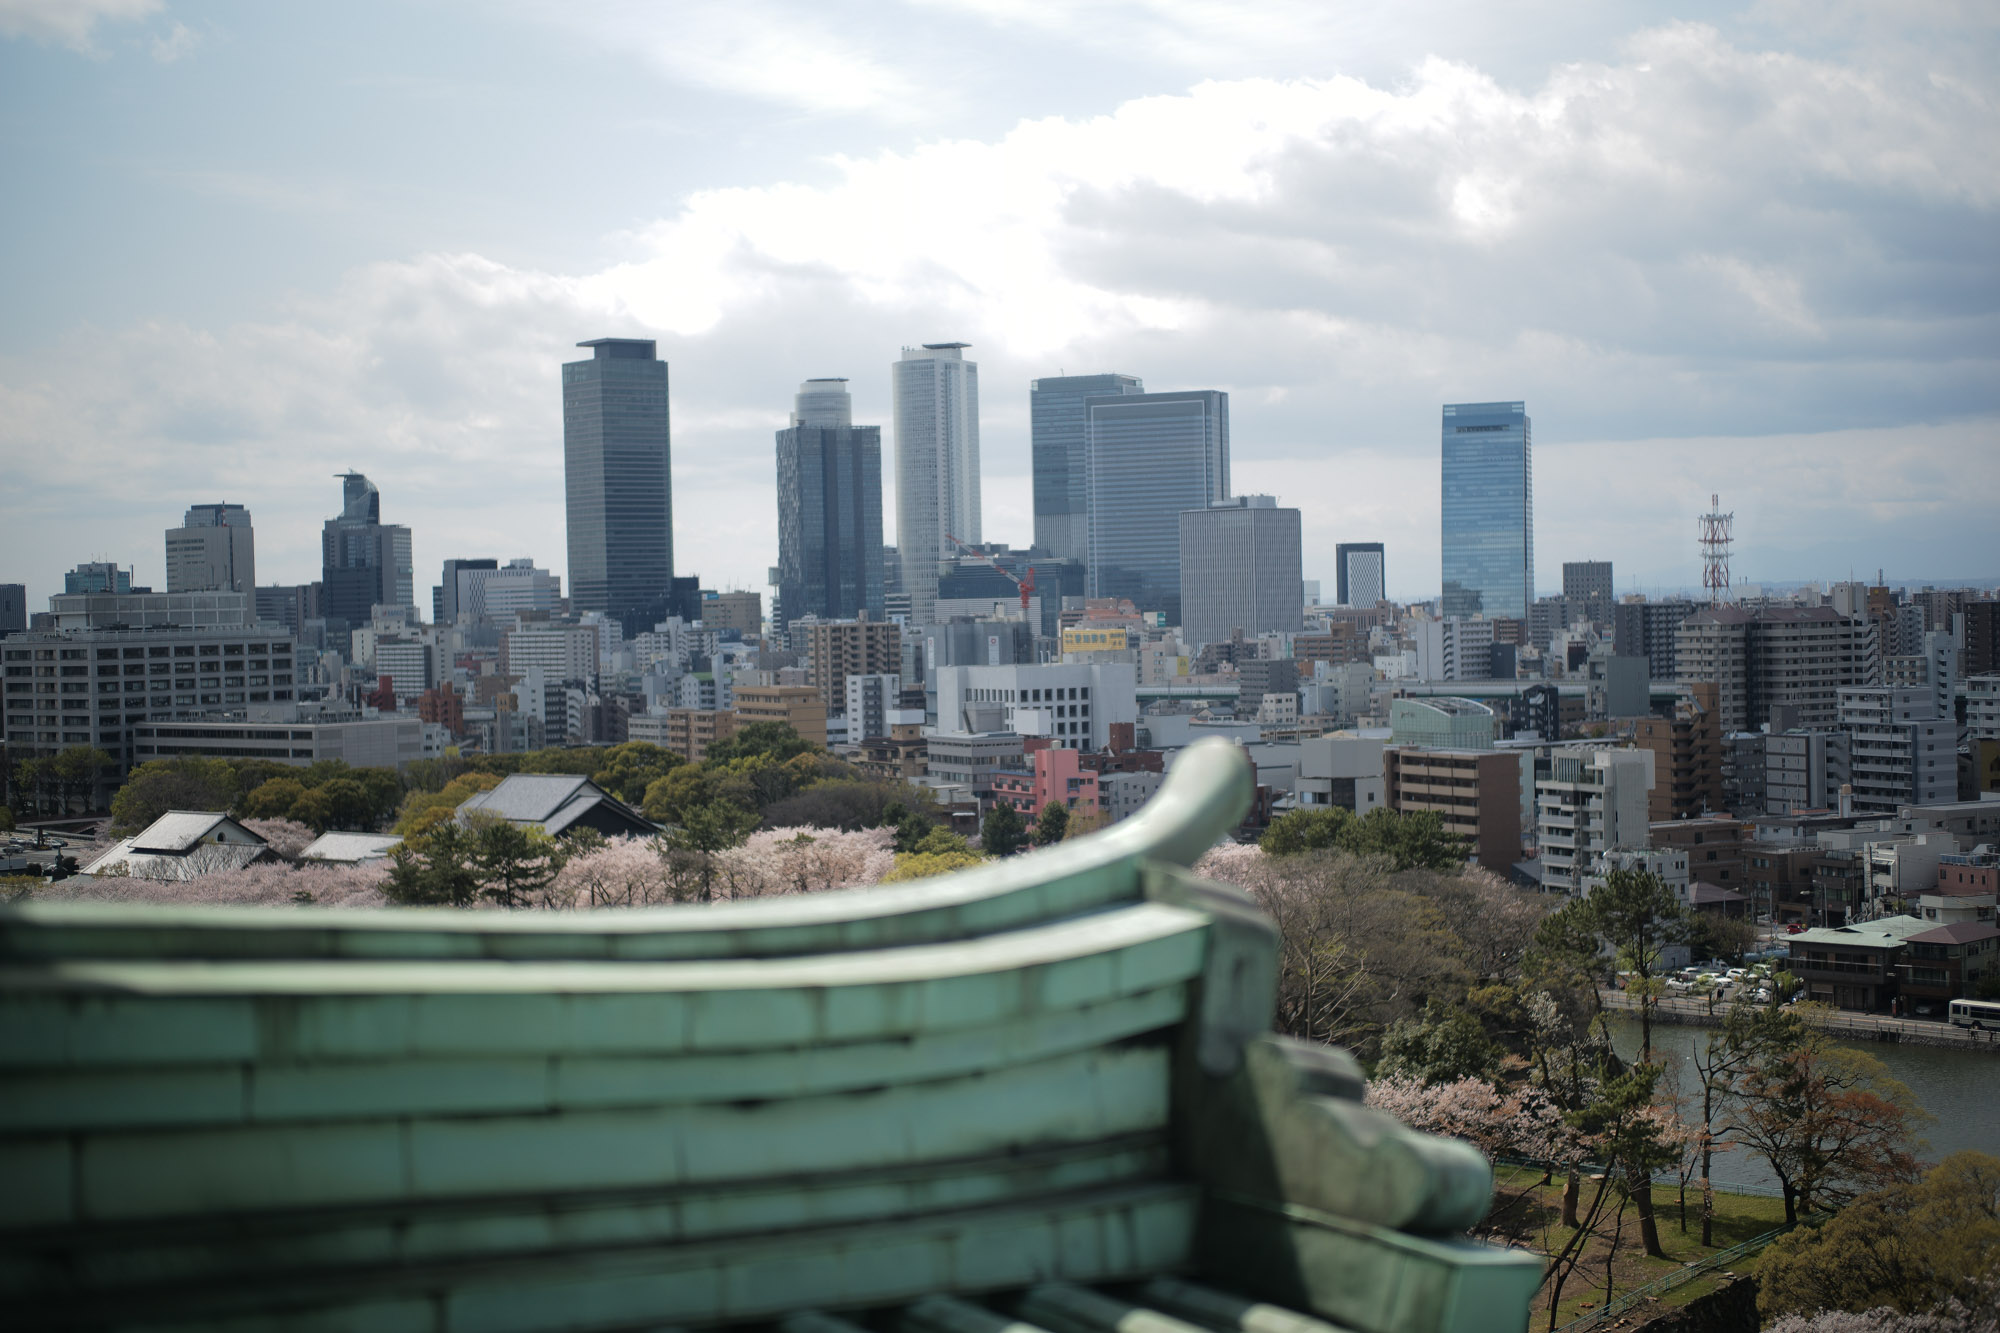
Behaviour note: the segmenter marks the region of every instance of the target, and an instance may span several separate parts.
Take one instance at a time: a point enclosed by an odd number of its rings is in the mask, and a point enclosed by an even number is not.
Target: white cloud
[[[335,470],[356,465],[381,483],[386,517],[413,525],[426,578],[443,556],[523,553],[562,566],[558,364],[584,336],[657,336],[672,367],[680,563],[717,583],[757,584],[776,554],[769,438],[804,376],[853,375],[858,420],[886,420],[886,365],[901,344],[963,337],[982,365],[988,531],[1027,540],[1026,380],[1062,369],[1138,372],[1151,386],[1231,389],[1237,481],[1306,507],[1323,574],[1335,539],[1386,537],[1412,591],[1436,577],[1436,405],[1458,399],[1526,398],[1537,423],[1540,560],[1609,556],[1627,576],[1671,583],[1688,547],[1684,509],[1717,488],[1733,496],[1762,577],[1811,576],[1853,544],[1912,574],[1990,573],[2000,323],[1991,237],[2000,196],[2000,113],[1985,95],[1899,67],[1744,49],[1703,26],[1679,25],[1636,33],[1617,63],[1565,65],[1525,92],[1462,63],[1430,59],[1394,89],[1352,78],[1219,80],[1087,118],[1028,120],[993,140],[955,139],[832,161],[828,181],[696,191],[675,214],[627,236],[631,258],[592,274],[535,274],[466,254],[375,265],[270,323],[215,331],[161,325],[82,335],[67,348],[0,368],[0,431],[54,515],[97,512],[98,524],[32,519],[14,553],[45,587],[83,544],[157,562],[158,532],[193,499],[244,499],[258,515],[261,566],[273,577],[308,578]]]
[[[166,34],[155,37],[151,44],[151,53],[154,60],[163,64],[173,63],[193,52],[200,42],[199,35],[180,22],[175,22]]]
[[[0,0],[0,35],[61,46],[85,55],[98,54],[92,38],[99,23],[120,23],[141,19],[160,10],[163,0]]]

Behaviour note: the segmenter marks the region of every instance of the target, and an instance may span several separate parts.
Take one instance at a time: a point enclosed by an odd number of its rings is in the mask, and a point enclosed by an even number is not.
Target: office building
[[[0,638],[27,629],[26,586],[21,584],[0,584]]]
[[[962,357],[969,344],[952,342],[905,349],[892,369],[897,465],[897,532],[902,571],[902,590],[909,598],[911,618],[918,624],[930,622],[941,563],[958,555],[949,538],[975,545],[982,541],[977,364]],[[787,607],[786,616],[801,614]]]
[[[1543,888],[1576,894],[1585,878],[1599,871],[1606,852],[1647,847],[1649,839],[1648,794],[1654,782],[1654,754],[1645,750],[1562,747],[1551,754],[1548,776],[1536,780],[1536,815]]]
[[[1031,382],[1031,447],[1033,478],[1034,545],[1057,556],[1087,563],[1089,536],[1089,440],[1085,400],[1091,397],[1143,394],[1144,386],[1139,377],[1119,374],[1092,375],[1044,377]]]
[[[109,562],[83,562],[65,574],[64,592],[68,594],[91,593],[132,593],[131,572]]]
[[[1676,678],[1682,683],[1716,681],[1720,724],[1725,733],[1756,730],[1774,721],[1774,708],[1794,726],[1833,726],[1838,720],[1838,695],[1841,688],[1879,683],[1881,670],[1877,624],[1867,619],[1845,617],[1832,607],[1771,607],[1752,609],[1726,604],[1697,610],[1683,621],[1676,632]]]
[[[705,628],[725,631],[732,630],[746,638],[762,637],[763,629],[762,594],[750,590],[704,594],[701,605],[701,622]]]
[[[1220,390],[1092,396],[1084,400],[1090,454],[1088,597],[1129,599],[1142,611],[1162,612],[1170,624],[1181,622],[1180,514],[1185,511],[1207,508],[1230,496],[1228,395]]]
[[[1385,551],[1382,542],[1340,543],[1336,545],[1336,588],[1338,605],[1352,607],[1371,607],[1386,599]]]
[[[107,593],[53,595],[44,628],[59,630],[94,628],[113,629],[236,627],[253,623],[252,595],[244,592],[223,592],[164,594],[141,591],[125,594]]]
[[[1223,499],[1205,508],[1182,511],[1179,522],[1180,593],[1182,641],[1191,651],[1213,642],[1226,642],[1237,629],[1250,639],[1267,632],[1297,633],[1303,629],[1302,527],[1299,509],[1278,507],[1273,497],[1258,495]]]
[[[813,686],[745,685],[735,688],[733,706],[740,727],[760,722],[772,722],[789,726],[803,739],[814,745],[823,746],[827,743],[827,708]]]
[[[468,623],[506,625],[524,615],[545,617],[557,611],[562,600],[560,577],[534,566],[530,558],[516,558],[497,570],[461,568],[456,575],[459,588],[458,621]]]
[[[1562,599],[1567,608],[1566,621],[1582,619],[1596,625],[1610,627],[1613,622],[1614,607],[1612,562],[1606,561],[1564,562],[1562,568],[1563,586]]]
[[[1382,751],[1381,776],[1387,807],[1400,813],[1430,811],[1439,814],[1446,832],[1465,839],[1473,862],[1505,877],[1522,853],[1522,764],[1518,755],[1506,751],[1408,748],[1395,747]]]
[[[539,668],[550,682],[593,680],[599,670],[600,632],[596,626],[541,623],[524,623],[500,635],[500,671],[507,675],[519,675]]]
[[[1448,617],[1441,620],[1416,621],[1411,625],[1411,636],[1417,656],[1417,679],[1441,682],[1492,679],[1492,652],[1495,642],[1495,624],[1491,620]]]
[[[429,727],[417,716],[399,715],[384,717],[350,717],[335,721],[303,719],[270,720],[236,717],[210,717],[195,721],[151,721],[134,726],[132,763],[194,757],[268,761],[301,768],[320,762],[343,762],[353,767],[401,768],[416,760],[439,757],[444,749],[441,728]]]
[[[810,659],[808,679],[828,713],[843,708],[849,676],[900,673],[902,661],[900,626],[885,622],[862,619],[850,621],[818,622],[810,624],[806,643]]]
[[[777,433],[776,461],[779,551],[777,595],[782,624],[810,615],[826,619],[885,616],[882,565],[881,427],[853,425],[845,379],[812,379],[801,384],[789,426]]]
[[[1340,808],[1359,815],[1386,805],[1384,745],[1380,739],[1351,736],[1317,736],[1300,740],[1296,792],[1299,806],[1310,808]]]
[[[1493,709],[1475,700],[1448,696],[1392,699],[1390,710],[1391,740],[1393,745],[1452,750],[1491,750],[1497,738],[1499,720]]]
[[[563,364],[562,372],[568,573],[573,609],[602,611],[626,625],[651,625],[672,611],[674,568],[670,450],[669,373],[652,340],[602,338],[577,343],[592,350],[591,359]]]
[[[68,629],[27,631],[9,636],[0,655],[5,674],[0,701],[0,730],[14,755],[45,754],[80,745],[101,747],[123,763],[130,763],[132,729],[143,723],[192,719],[255,705],[288,705],[296,701],[295,639],[271,626],[239,622],[206,627],[112,628],[86,625]]]
[[[432,619],[436,625],[451,625],[459,622],[462,594],[459,573],[491,573],[498,570],[498,560],[491,558],[452,558],[444,561],[440,583],[433,588]]]
[[[362,473],[342,473],[343,499],[341,514],[325,522],[322,541],[322,609],[331,642],[341,643],[350,629],[369,623],[375,606],[415,607],[413,559],[409,527],[381,523],[378,488]]]
[[[1445,404],[1442,419],[1442,615],[1527,618],[1533,600],[1534,553],[1531,424],[1522,402]]]
[[[1954,719],[1938,717],[1930,690],[1876,686],[1845,688],[1838,690],[1838,725],[1850,734],[1850,780],[1855,814],[1895,816],[1901,806],[1946,804],[1957,796],[1957,727]]]
[[[935,671],[936,733],[981,734],[1007,732],[1019,737],[1047,737],[1053,745],[1089,750],[1104,749],[1109,743],[1113,725],[1137,723],[1136,668],[1130,663],[1063,664],[941,667]],[[931,751],[933,773],[937,772],[938,747],[934,739]]]
[[[168,593],[214,591],[255,592],[254,534],[248,510],[239,504],[218,503],[190,506],[180,528],[166,530],[165,539],[167,589]]]

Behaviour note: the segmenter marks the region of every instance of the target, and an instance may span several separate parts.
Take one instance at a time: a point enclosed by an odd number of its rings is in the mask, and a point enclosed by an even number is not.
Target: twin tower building
[[[941,569],[982,539],[978,367],[955,341],[906,349],[892,367],[897,519],[897,568],[883,560],[881,427],[855,424],[845,379],[813,379],[802,383],[788,427],[778,432],[776,465],[779,520],[778,615],[787,621],[811,614],[823,618],[882,617],[891,580],[899,581],[917,624],[932,618]],[[1089,596],[1124,598],[1182,624],[1182,516],[1216,507],[1230,495],[1227,393],[1209,390],[1147,394],[1136,376],[1109,374],[1045,378],[1032,382],[1031,417],[1035,544],[1053,556],[1082,563]],[[666,368],[650,340],[600,339],[585,343],[593,357],[563,366],[569,564],[573,602],[581,610],[604,610],[632,628],[665,611],[673,574]],[[1231,506],[1254,514],[1243,531],[1289,526],[1289,553],[1282,532],[1262,562],[1281,570],[1276,600],[1296,619],[1300,605],[1298,516],[1255,498]],[[1219,594],[1240,623],[1250,588]]]

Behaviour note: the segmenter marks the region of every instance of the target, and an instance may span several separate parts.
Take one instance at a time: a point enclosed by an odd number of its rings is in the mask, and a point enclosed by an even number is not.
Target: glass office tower
[[[576,344],[593,350],[593,359],[567,363],[562,368],[567,533],[570,589],[574,610],[605,612],[633,634],[649,629],[668,613],[672,598],[673,563],[668,366],[657,359],[653,340],[602,338]]]
[[[1088,559],[1089,478],[1085,400],[1092,396],[1131,395],[1145,392],[1140,378],[1121,374],[1093,375],[1044,377],[1031,382],[1031,448],[1033,479],[1034,545],[1057,556],[1082,562]]]
[[[375,605],[414,607],[414,572],[410,531],[406,526],[381,524],[379,492],[363,473],[342,473],[342,514],[324,522],[322,544],[322,610],[330,643],[346,651],[346,633],[369,622]]]
[[[891,365],[897,459],[897,529],[904,590],[910,598],[910,615],[916,623],[929,624],[933,614],[941,566],[959,556],[949,537],[974,545],[982,542],[977,364],[962,357],[968,343],[950,342],[903,349],[901,359]]]
[[[1383,543],[1357,543],[1336,544],[1337,588],[1337,604],[1344,606],[1372,607],[1386,598],[1385,553]]]
[[[1085,400],[1090,474],[1088,584],[1090,597],[1128,597],[1143,611],[1163,611],[1171,624],[1181,623],[1180,515],[1183,511],[1205,509],[1229,495],[1228,393],[1210,390],[1091,397]]]
[[[1533,600],[1533,518],[1531,428],[1523,402],[1445,404],[1442,413],[1442,616],[1526,618]]]
[[[809,614],[825,619],[850,619],[862,614],[881,621],[885,612],[884,562],[882,556],[881,427],[852,425],[851,402],[844,379],[812,379],[801,385],[789,428],[777,432],[777,490],[779,529],[777,628]]]

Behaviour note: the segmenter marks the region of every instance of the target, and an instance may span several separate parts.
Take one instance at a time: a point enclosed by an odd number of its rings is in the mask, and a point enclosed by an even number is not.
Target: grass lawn
[[[1556,1319],[1557,1327],[1596,1308],[1606,1301],[1606,1256],[1611,1255],[1609,1278],[1613,1299],[1715,1253],[1773,1230],[1783,1223],[1783,1202],[1776,1198],[1716,1193],[1713,1247],[1700,1245],[1700,1194],[1695,1187],[1688,1190],[1686,1233],[1682,1231],[1678,1189],[1655,1187],[1654,1204],[1661,1246],[1669,1258],[1655,1260],[1644,1255],[1635,1207],[1624,1208],[1622,1237],[1619,1233],[1619,1203],[1615,1191],[1607,1191],[1598,1222],[1584,1247],[1582,1260],[1566,1280]],[[1541,1172],[1522,1168],[1496,1168],[1495,1203],[1487,1223],[1488,1235],[1553,1255],[1568,1242],[1574,1231],[1561,1225],[1562,1180],[1543,1187]],[[1677,1288],[1659,1300],[1662,1307],[1678,1306],[1715,1288],[1721,1279],[1713,1275]],[[1547,1329],[1551,1289],[1546,1285],[1535,1300],[1531,1329]],[[1586,1179],[1578,1203],[1579,1214],[1586,1214],[1597,1183]],[[1753,1272],[1756,1260],[1752,1255],[1731,1271]]]

